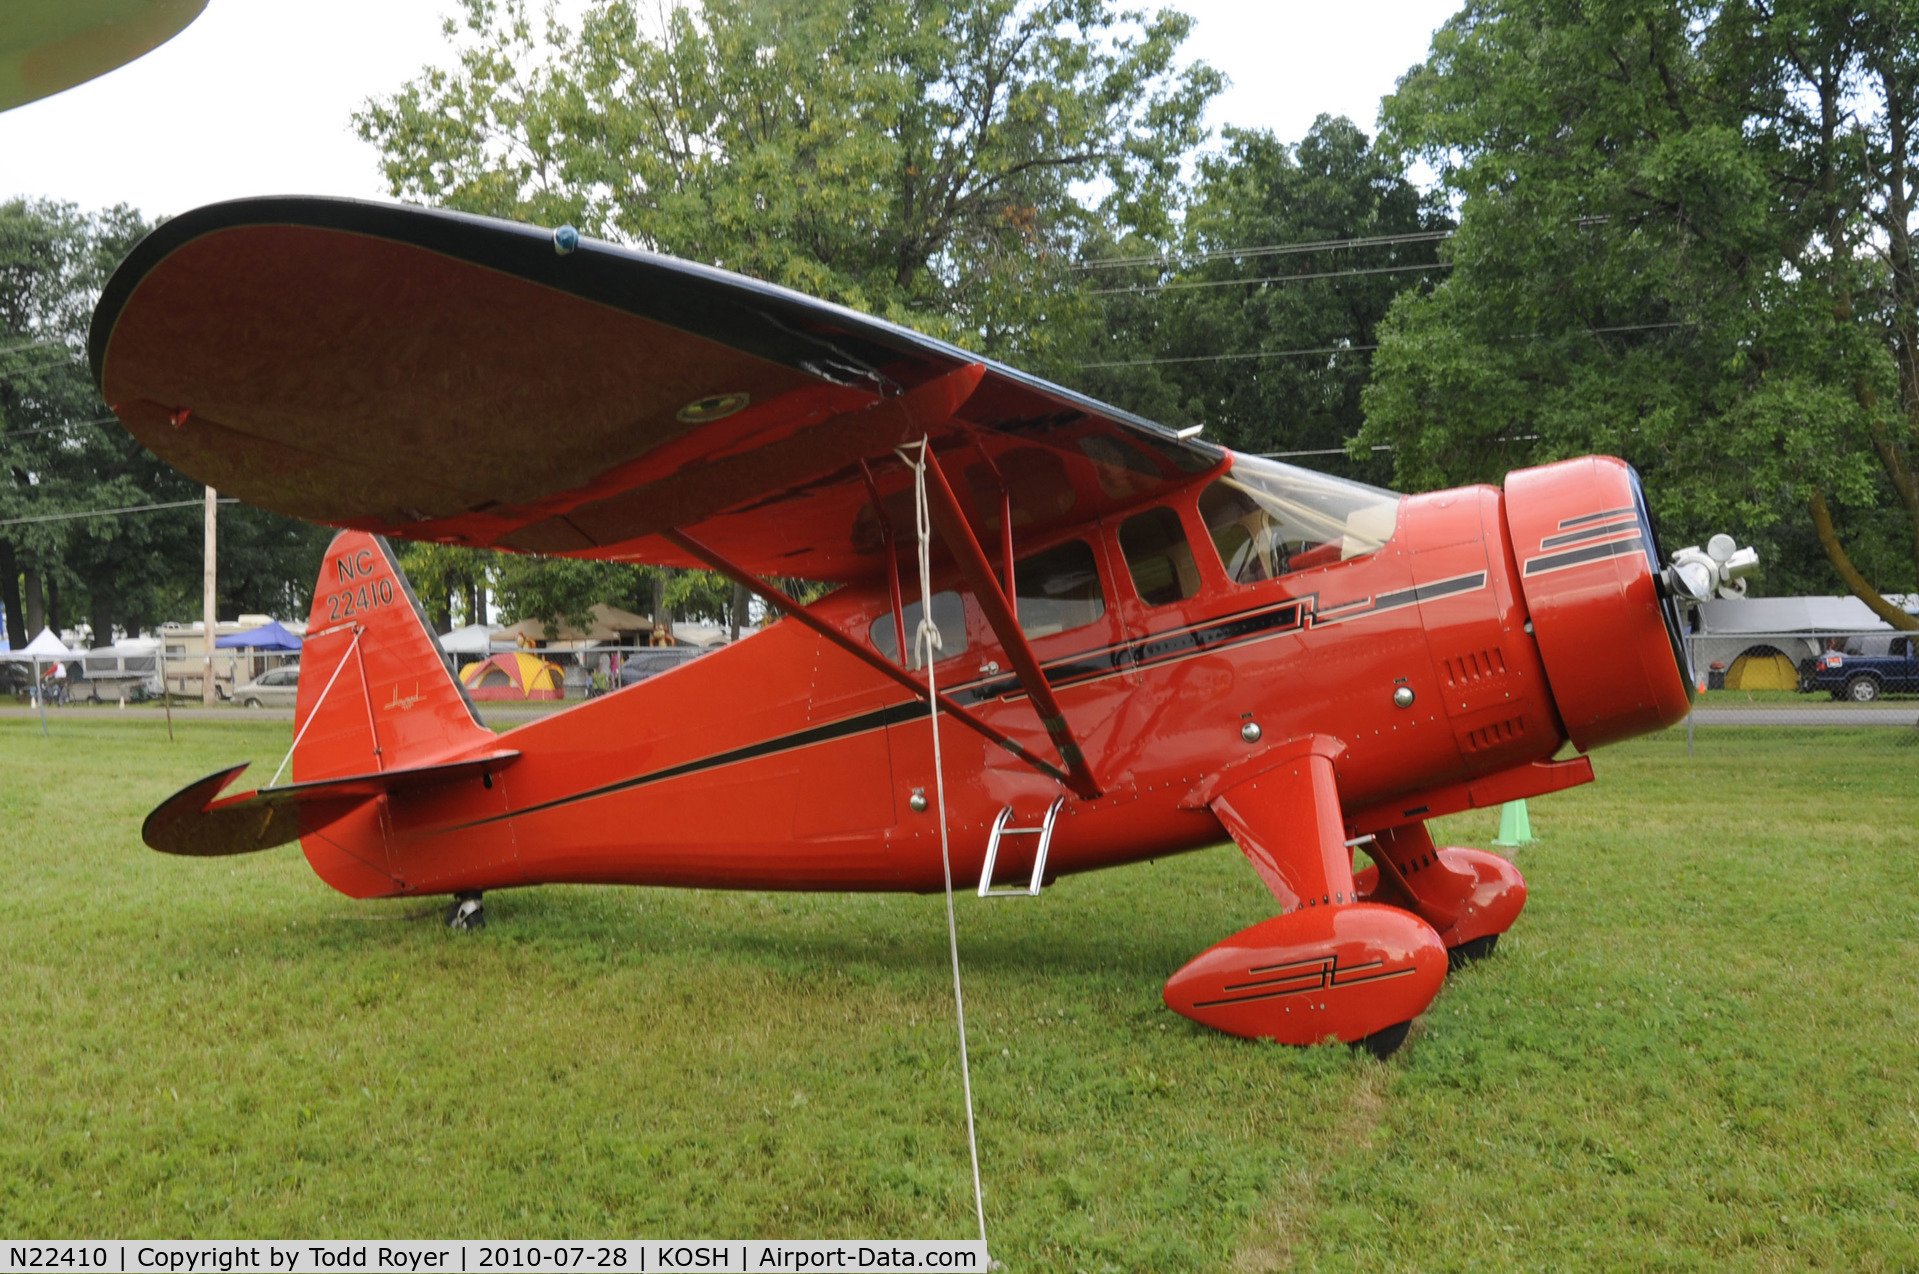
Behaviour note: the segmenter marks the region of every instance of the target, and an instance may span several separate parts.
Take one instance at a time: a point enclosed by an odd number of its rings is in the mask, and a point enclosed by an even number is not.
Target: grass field
[[[1601,753],[1598,784],[1533,803],[1538,845],[1517,852],[1533,901],[1494,959],[1455,976],[1395,1060],[1250,1044],[1199,1029],[1160,1006],[1160,982],[1192,954],[1271,911],[1259,883],[1232,848],[1062,882],[1040,901],[959,904],[991,1244],[1011,1271],[1919,1268],[1919,903],[1913,848],[1919,746],[1888,746],[1870,731],[1719,729],[1711,755],[1687,761],[1682,731]],[[169,746],[161,723],[94,718],[0,721],[0,1229],[14,1236],[384,1236],[967,1237],[971,1212],[940,899],[553,888],[490,895],[488,931],[468,937],[404,918],[423,903],[352,903],[318,883],[293,847],[234,860],[168,860],[139,846],[143,812],[185,780],[249,755],[271,770],[290,737],[286,724],[189,720]],[[1495,817],[1447,819],[1441,841],[1485,845]]]

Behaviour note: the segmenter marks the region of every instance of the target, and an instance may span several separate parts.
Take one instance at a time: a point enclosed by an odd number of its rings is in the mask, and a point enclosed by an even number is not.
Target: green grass
[[[1232,848],[1062,882],[1040,901],[958,904],[988,1210],[994,1255],[1016,1270],[1719,1268],[1909,1269],[1919,1265],[1919,896],[1911,852],[1919,746],[1887,746],[1884,730],[1715,728],[1713,748],[1688,761],[1682,731],[1601,753],[1598,784],[1533,803],[1538,845],[1517,852],[1533,901],[1494,959],[1455,976],[1394,1061],[1238,1042],[1196,1027],[1160,1006],[1160,982],[1193,953],[1271,912],[1255,876]],[[165,859],[138,844],[143,812],[184,781],[247,755],[271,772],[290,736],[285,723],[183,721],[171,746],[159,721],[55,718],[50,741],[30,719],[0,721],[0,1232],[52,1236],[968,1236],[971,1212],[940,899],[554,888],[490,895],[488,931],[463,937],[405,917],[423,902],[351,903],[317,882],[293,847],[229,861]],[[1446,820],[1441,840],[1485,845],[1495,814]]]
[[[1727,708],[1751,706],[1794,705],[1813,706],[1828,706],[1832,701],[1830,695],[1824,692],[1816,694],[1803,693],[1795,690],[1735,690],[1720,689],[1705,691],[1696,697],[1696,706],[1703,708]]]

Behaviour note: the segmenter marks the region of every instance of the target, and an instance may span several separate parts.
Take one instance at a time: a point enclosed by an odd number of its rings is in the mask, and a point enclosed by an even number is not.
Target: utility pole
[[[214,674],[214,645],[217,625],[216,616],[216,526],[217,494],[214,487],[208,485],[205,490],[205,547],[203,589],[203,629],[205,656],[203,687],[203,705],[212,708],[217,702]]]

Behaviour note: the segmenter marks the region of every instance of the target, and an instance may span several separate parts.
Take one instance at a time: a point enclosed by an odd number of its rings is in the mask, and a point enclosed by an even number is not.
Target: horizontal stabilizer
[[[517,751],[501,750],[462,760],[285,785],[218,799],[218,794],[251,763],[241,763],[192,783],[154,809],[143,823],[142,838],[151,849],[170,854],[207,857],[243,854],[281,845],[327,826],[372,797],[492,774],[513,763],[521,755]]]

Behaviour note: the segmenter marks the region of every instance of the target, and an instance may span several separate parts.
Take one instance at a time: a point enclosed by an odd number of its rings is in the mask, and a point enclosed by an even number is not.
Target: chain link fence
[[[1732,729],[1822,730],[1845,738],[1845,746],[1877,749],[1919,746],[1919,645],[1910,634],[1883,631],[1808,631],[1693,635],[1688,639],[1694,672],[1705,686],[1683,728],[1688,754],[1707,749]]]

